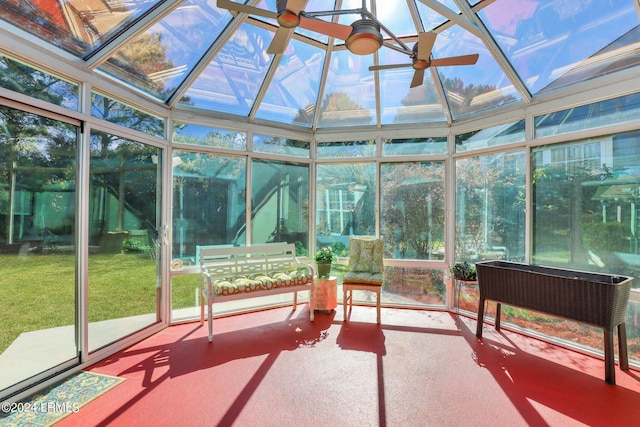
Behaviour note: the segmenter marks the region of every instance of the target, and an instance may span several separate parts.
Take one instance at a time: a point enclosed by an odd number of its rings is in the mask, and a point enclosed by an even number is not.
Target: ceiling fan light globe
[[[284,28],[294,28],[298,26],[300,22],[300,19],[298,15],[292,12],[287,10],[283,10],[283,11],[278,13],[277,21],[280,26]]]
[[[429,67],[429,62],[428,60],[420,59],[414,59],[413,61],[412,68],[416,70],[423,70]]]
[[[380,32],[380,28],[378,24],[371,20],[363,19],[354,22],[351,25],[353,29],[349,37],[345,40],[345,44],[348,50],[353,53],[359,55],[367,55],[375,52],[383,45],[383,38]]]

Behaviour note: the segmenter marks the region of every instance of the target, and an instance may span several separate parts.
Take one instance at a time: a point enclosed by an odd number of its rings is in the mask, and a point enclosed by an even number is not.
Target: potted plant
[[[463,261],[454,264],[450,266],[449,271],[453,276],[455,280],[462,282],[477,282],[477,275],[475,265],[471,264],[467,261]]]
[[[318,277],[323,278],[327,278],[330,276],[331,266],[332,262],[337,259],[337,257],[332,248],[327,246],[322,248],[317,251],[314,258],[316,262],[318,274]]]

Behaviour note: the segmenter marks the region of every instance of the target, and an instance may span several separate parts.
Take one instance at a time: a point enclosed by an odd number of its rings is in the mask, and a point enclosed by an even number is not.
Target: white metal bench
[[[201,326],[204,322],[205,312],[205,300],[207,305],[208,331],[209,342],[213,341],[213,303],[284,293],[293,293],[293,311],[297,306],[297,291],[309,291],[310,305],[310,321],[314,320],[313,290],[315,271],[311,265],[300,262],[296,255],[294,244],[280,243],[270,243],[261,245],[245,247],[205,246],[197,246],[197,257],[199,261],[201,274]]]

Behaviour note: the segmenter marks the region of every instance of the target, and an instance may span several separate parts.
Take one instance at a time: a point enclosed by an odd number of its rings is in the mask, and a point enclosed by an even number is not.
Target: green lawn
[[[4,351],[21,333],[31,331],[75,324],[75,256],[68,254],[22,256],[10,255],[0,255],[0,287],[2,294],[0,325],[0,353]],[[156,311],[156,262],[148,257],[132,254],[91,254],[89,261],[89,322],[153,313]],[[185,288],[174,291],[173,296],[175,304],[185,306],[192,305],[194,300],[193,288]]]

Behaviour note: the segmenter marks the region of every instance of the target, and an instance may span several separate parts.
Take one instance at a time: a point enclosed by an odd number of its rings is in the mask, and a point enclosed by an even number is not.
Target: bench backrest
[[[246,247],[204,246],[197,246],[196,250],[201,270],[206,270],[212,277],[221,277],[234,275],[283,271],[294,269],[296,265],[296,259],[295,244],[281,243],[271,243]]]

